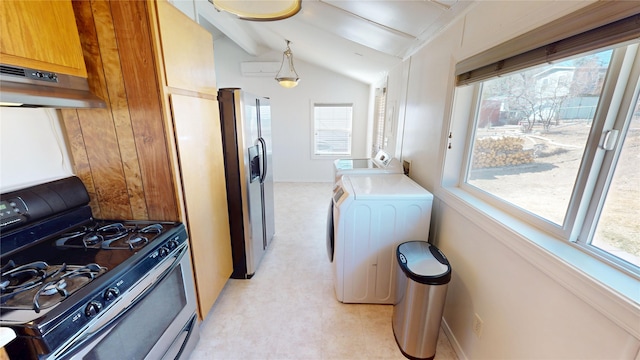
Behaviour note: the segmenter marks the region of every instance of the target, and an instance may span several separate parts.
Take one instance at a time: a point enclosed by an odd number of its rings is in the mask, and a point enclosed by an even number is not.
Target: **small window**
[[[325,156],[341,155],[351,156],[353,104],[328,104],[314,103],[314,137],[313,141],[314,151],[314,155]]]

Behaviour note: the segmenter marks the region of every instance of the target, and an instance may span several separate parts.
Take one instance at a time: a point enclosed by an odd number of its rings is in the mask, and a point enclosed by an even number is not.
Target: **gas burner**
[[[63,295],[65,294],[65,290],[64,290],[67,286],[65,279],[62,279],[57,282],[52,282],[48,283],[42,287],[40,291],[40,295],[50,296],[56,293],[60,293]]]
[[[2,279],[0,283],[0,290],[3,292],[23,291],[31,288],[42,282],[47,276],[46,270],[48,266],[45,262],[36,262],[16,267],[14,262],[10,261],[2,270]]]
[[[61,248],[89,248],[100,249],[101,245],[104,240],[103,236],[90,229],[82,227],[85,229],[67,233],[62,234],[60,238],[55,241],[55,246]]]
[[[113,223],[101,227],[94,230],[99,234],[103,235],[107,240],[111,240],[120,238],[126,236],[131,230],[126,227],[121,223]]]
[[[138,232],[143,233],[154,233],[158,234],[162,233],[163,229],[163,227],[161,224],[155,223],[157,224],[152,224],[145,227],[139,230]]]
[[[135,250],[141,248],[149,243],[149,239],[143,236],[136,234],[132,234],[127,238],[121,238],[110,240],[103,242],[102,247],[104,249],[111,249],[113,250],[118,249],[122,249]]]
[[[82,266],[64,264],[60,265],[49,265],[45,262],[35,262],[17,267],[16,268],[12,261],[3,268],[0,292],[0,303],[4,309],[31,309],[37,313],[60,302],[79,289],[108,270],[94,263]]]
[[[85,247],[88,247],[102,243],[103,240],[104,242],[104,238],[102,235],[91,233],[83,235],[83,242],[85,245]]]

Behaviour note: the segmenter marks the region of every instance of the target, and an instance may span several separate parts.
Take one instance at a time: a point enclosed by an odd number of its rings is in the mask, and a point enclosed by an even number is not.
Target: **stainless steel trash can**
[[[392,327],[396,341],[402,353],[409,359],[433,359],[435,355],[437,342],[448,284],[451,278],[451,267],[447,259],[439,249],[425,241],[409,241],[399,245],[396,252],[397,262],[396,296],[393,309]]]

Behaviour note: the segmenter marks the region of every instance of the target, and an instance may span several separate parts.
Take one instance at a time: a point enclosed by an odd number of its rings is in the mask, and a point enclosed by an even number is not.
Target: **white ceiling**
[[[196,1],[199,22],[216,36],[225,35],[248,53],[257,57],[276,51],[282,53],[286,47],[285,39],[290,41],[294,58],[326,68],[366,83],[374,83],[387,71],[411,55],[463,11],[473,1],[465,0],[302,0],[302,11],[290,18],[278,21],[260,22],[241,20],[227,12],[218,12],[209,1]]]

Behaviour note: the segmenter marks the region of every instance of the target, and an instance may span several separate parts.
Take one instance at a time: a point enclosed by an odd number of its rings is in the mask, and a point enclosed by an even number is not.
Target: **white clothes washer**
[[[392,157],[381,149],[374,158],[338,159],[334,161],[334,186],[343,175],[364,174],[403,174],[403,168],[401,162],[397,159]]]
[[[403,174],[390,174],[385,176],[357,175],[344,175],[334,189],[333,198],[334,241],[332,269],[336,296],[339,301],[346,303],[393,304],[395,297],[396,265],[395,267],[396,248],[400,243],[411,240],[428,240],[433,195]]]

